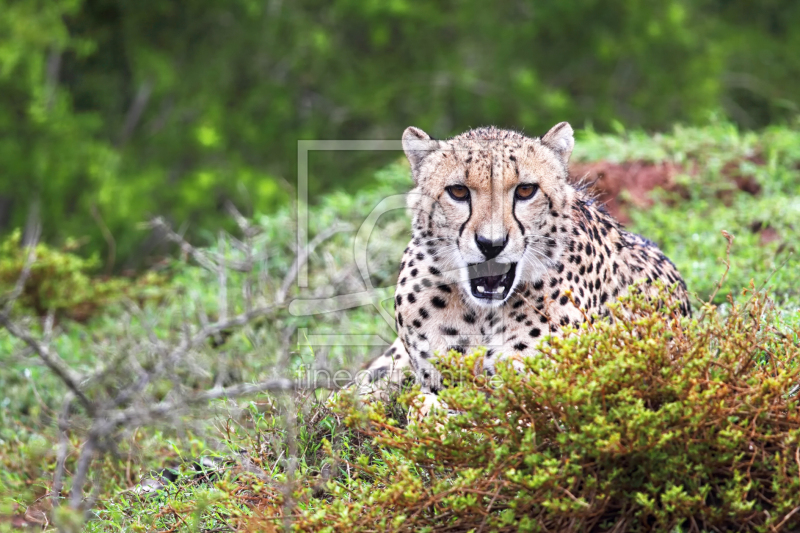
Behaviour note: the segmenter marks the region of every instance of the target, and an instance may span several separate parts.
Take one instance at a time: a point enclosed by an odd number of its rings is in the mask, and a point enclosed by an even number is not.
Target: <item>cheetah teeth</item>
[[[516,263],[500,264],[493,260],[482,264],[469,265],[470,283],[472,295],[476,298],[480,299],[503,300],[510,293],[516,274]]]

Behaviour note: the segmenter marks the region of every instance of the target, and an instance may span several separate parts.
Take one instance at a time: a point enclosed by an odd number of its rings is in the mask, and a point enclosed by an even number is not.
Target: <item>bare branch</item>
[[[234,219],[242,232],[246,237],[250,238],[259,231],[257,227],[252,226],[247,218],[243,216],[233,203],[229,201],[225,201],[225,207],[228,212]]]
[[[157,217],[147,225],[151,228],[163,232],[164,237],[169,241],[179,245],[182,252],[190,256],[202,266],[215,273],[219,267],[223,267],[240,272],[249,272],[252,268],[251,262],[247,262],[226,260],[225,258],[196,248],[190,244],[180,235],[172,230],[170,226],[161,217]]]
[[[61,492],[63,487],[63,478],[66,460],[69,450],[68,425],[69,413],[74,396],[70,393],[67,393],[58,421],[59,433],[59,448],[57,453],[56,466],[53,478],[53,483],[51,493],[52,505],[54,509],[60,505]]]
[[[119,146],[124,145],[129,139],[138,124],[142,114],[148,103],[152,93],[153,85],[152,80],[147,79],[139,87],[135,96],[132,104],[126,116],[124,124],[120,135]]]
[[[223,265],[218,265],[217,269],[218,285],[218,307],[219,319],[223,321],[227,319],[228,311],[227,280],[227,272]],[[221,232],[220,233],[218,239],[218,251],[219,257],[225,257],[225,239]]]
[[[60,75],[62,60],[62,51],[53,44],[48,53],[46,67],[46,108],[48,111],[52,109],[54,103]]]
[[[283,306],[264,306],[242,313],[230,319],[209,324],[203,327],[194,336],[185,335],[179,344],[149,372],[142,376],[135,384],[121,392],[114,401],[115,406],[123,405],[135,395],[141,392],[150,382],[154,376],[162,375],[164,371],[185,355],[192,349],[203,343],[208,339],[228,329],[243,326],[255,319],[272,314]]]
[[[78,460],[75,474],[73,480],[70,497],[70,507],[73,509],[80,509],[83,501],[83,497],[84,493],[83,488],[86,481],[96,448],[96,442],[91,434],[89,439],[85,442],[81,450]]]
[[[3,312],[5,314],[10,314],[14,304],[21,294],[30,275],[32,267],[36,259],[36,247],[40,234],[41,229],[38,224],[34,224],[30,229],[31,235],[31,242],[25,245],[28,249],[28,254],[24,265],[12,291],[4,297],[6,301]]]
[[[91,402],[85,395],[78,384],[81,380],[66,364],[60,356],[55,351],[51,351],[49,346],[41,343],[30,335],[30,333],[20,328],[4,313],[0,313],[0,325],[4,326],[9,333],[14,337],[22,341],[32,349],[40,358],[64,383],[80,402],[83,407],[92,415],[95,411],[94,407]]]
[[[292,265],[284,279],[281,287],[276,296],[276,302],[281,303],[285,300],[292,283],[294,283],[300,268],[307,262],[310,256],[320,244],[337,233],[352,229],[351,225],[335,225],[321,232],[312,239],[306,250],[299,250]]]
[[[93,433],[98,436],[105,436],[115,429],[124,426],[136,425],[145,422],[150,423],[154,420],[187,408],[206,403],[213,400],[223,398],[236,398],[266,392],[283,392],[301,390],[313,390],[317,388],[323,388],[315,383],[305,383],[284,378],[276,378],[252,384],[240,384],[228,387],[211,389],[189,396],[169,401],[164,401],[148,406],[133,406],[118,411],[108,417],[104,422],[93,429]]]
[[[70,430],[84,439],[71,480],[70,508],[87,511],[94,505],[101,484],[95,483],[93,496],[89,494],[94,465],[105,453],[112,453],[121,436],[134,427],[162,423],[185,423],[180,418],[191,412],[222,406],[211,402],[224,398],[233,399],[266,392],[281,393],[336,387],[328,380],[276,377],[253,383],[231,382],[232,375],[223,364],[232,361],[226,352],[240,349],[233,343],[225,348],[224,361],[220,361],[220,351],[211,352],[210,338],[221,342],[229,332],[263,317],[280,316],[279,312],[287,307],[285,301],[299,270],[322,243],[337,233],[351,228],[343,225],[328,228],[316,235],[305,250],[297,250],[291,266],[282,279],[263,280],[275,295],[274,303],[266,304],[258,284],[268,273],[266,253],[254,246],[253,239],[263,229],[253,225],[229,205],[244,236],[242,241],[220,233],[216,249],[207,250],[194,247],[158,217],[150,225],[211,273],[217,286],[218,319],[211,322],[199,301],[195,313],[190,306],[178,306],[174,322],[170,318],[166,334],[162,332],[160,318],[154,319],[134,302],[127,302],[128,311],[120,325],[124,335],[94,343],[94,353],[98,367],[83,375],[65,363],[52,342],[55,320],[52,313],[44,320],[41,334],[10,317],[11,306],[22,293],[35,260],[35,248],[30,246],[25,266],[0,318],[0,324],[30,352],[37,363],[47,367],[61,380],[68,391],[58,422],[59,437],[51,498],[54,506],[63,505],[62,491],[69,473],[65,466],[71,447]],[[276,339],[281,343],[273,349],[281,354],[274,363],[282,369],[288,361],[290,339],[297,325],[277,326]],[[297,464],[296,428],[292,427],[284,460],[290,481]],[[242,281],[242,302],[232,300],[231,274],[228,270],[247,273]],[[88,430],[77,431],[76,416],[69,415],[75,401],[88,413]],[[332,286],[351,282],[352,268],[336,272],[331,277]],[[186,381],[187,376],[204,376],[198,381]],[[166,381],[171,386],[166,393],[160,384]]]
[[[724,262],[722,263],[726,266],[725,271],[718,281],[712,294],[708,299],[708,304],[712,303],[718,292],[724,283],[730,270],[731,263],[730,262],[730,254],[734,238],[734,236],[723,229],[721,232],[727,242]]]

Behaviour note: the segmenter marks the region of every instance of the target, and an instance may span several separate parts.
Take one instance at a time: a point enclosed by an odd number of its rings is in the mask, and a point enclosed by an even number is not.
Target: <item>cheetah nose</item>
[[[475,239],[478,248],[483,254],[488,261],[499,255],[506,245],[508,241],[508,234],[506,234],[502,242],[489,239],[482,236],[476,233]]]

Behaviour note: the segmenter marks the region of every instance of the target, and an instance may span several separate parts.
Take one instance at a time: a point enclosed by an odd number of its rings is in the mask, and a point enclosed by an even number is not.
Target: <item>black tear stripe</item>
[[[516,206],[517,202],[516,200],[516,196],[515,196],[513,201],[512,208],[512,215],[514,219],[517,223],[522,235],[524,236],[525,234],[525,230],[523,225],[516,215]]]
[[[472,214],[471,205],[471,193],[468,199],[469,214],[467,219],[461,226],[459,230],[459,236],[460,238],[467,224],[470,220]],[[465,173],[465,184],[469,179],[469,167],[467,167]]]
[[[516,206],[517,202],[515,193],[512,198],[513,198],[512,209],[512,215],[514,219],[517,223],[522,235],[525,236],[525,231],[524,227],[521,222],[518,218],[516,214]],[[514,163],[514,167],[516,176],[518,182],[520,177],[519,165],[515,156],[512,154],[508,157]]]
[[[470,198],[467,203],[468,203],[469,213],[467,220],[464,222],[460,228],[459,232],[459,236],[460,238],[466,226],[470,220],[471,218],[472,213],[471,204],[471,195]]]

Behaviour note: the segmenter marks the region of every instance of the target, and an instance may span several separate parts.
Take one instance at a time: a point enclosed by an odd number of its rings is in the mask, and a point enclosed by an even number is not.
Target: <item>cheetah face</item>
[[[567,181],[567,164],[574,144],[572,128],[566,123],[559,123],[542,138],[531,139],[515,132],[490,128],[472,130],[447,141],[436,141],[418,128],[408,127],[403,136],[403,148],[410,162],[416,187],[410,197],[409,206],[413,213],[415,242],[435,255],[440,263],[443,276],[460,287],[466,300],[478,306],[501,306],[523,283],[540,281],[548,267],[559,260],[572,229],[572,218],[568,207],[575,191]]]

